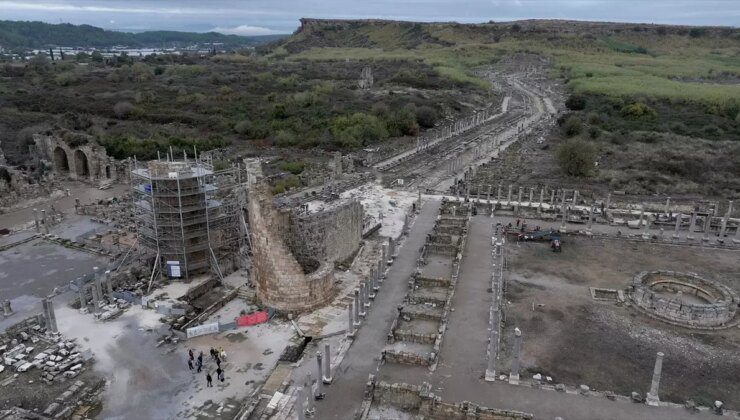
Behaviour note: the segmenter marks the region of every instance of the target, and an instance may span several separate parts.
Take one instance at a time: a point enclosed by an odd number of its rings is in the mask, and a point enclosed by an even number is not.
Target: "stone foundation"
[[[425,419],[434,420],[529,420],[535,417],[531,414],[515,411],[484,407],[470,402],[464,402],[456,404],[446,403],[432,393],[430,384],[424,383],[420,386],[411,385],[403,383],[387,383],[382,381],[376,384],[372,377],[367,386],[367,393],[375,404],[392,406],[411,413]]]
[[[662,320],[679,325],[696,328],[715,328],[728,326],[735,318],[740,300],[735,292],[723,284],[703,278],[694,273],[685,273],[670,271],[660,270],[658,271],[644,271],[635,276],[629,290],[631,301],[641,309]],[[688,303],[682,300],[682,295],[691,296],[697,300],[706,303]],[[661,295],[665,292],[675,293],[674,297]]]

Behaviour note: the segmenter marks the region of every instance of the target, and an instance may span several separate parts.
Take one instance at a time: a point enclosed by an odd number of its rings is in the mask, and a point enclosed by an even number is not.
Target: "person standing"
[[[222,370],[219,375],[218,378],[221,382],[224,382],[225,380],[225,375],[223,370]]]
[[[193,371],[192,370],[194,369],[193,364],[193,363],[192,359],[188,359],[188,364],[189,370]]]
[[[194,360],[194,353],[192,349],[189,349],[189,358],[191,361]]]
[[[202,369],[202,361],[199,359],[197,363],[197,372],[200,373]]]
[[[206,375],[207,387],[212,387],[212,378],[210,374],[211,373],[207,373]]]

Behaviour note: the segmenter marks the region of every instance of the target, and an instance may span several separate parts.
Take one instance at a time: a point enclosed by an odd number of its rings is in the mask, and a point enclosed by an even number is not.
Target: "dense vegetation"
[[[108,47],[124,45],[130,47],[187,45],[209,43],[220,43],[227,47],[239,47],[262,44],[278,39],[283,36],[252,36],[248,37],[222,34],[213,32],[205,33],[178,32],[172,31],[150,31],[138,33],[111,31],[89,25],[51,24],[41,22],[15,21],[0,21],[0,46],[10,50],[22,48],[44,48],[52,46],[81,47]]]

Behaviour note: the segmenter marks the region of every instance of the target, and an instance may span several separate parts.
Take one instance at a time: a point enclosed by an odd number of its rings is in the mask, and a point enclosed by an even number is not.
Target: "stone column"
[[[417,205],[416,212],[417,214],[420,213],[421,205],[421,197],[422,193],[421,192],[421,188],[419,188],[418,192]]]
[[[668,215],[669,214],[671,213],[669,211],[670,207],[670,202],[671,198],[669,197],[667,197],[665,206],[664,213]]]
[[[533,201],[534,192],[534,188],[532,187],[530,187],[529,196],[529,205],[531,205]]]
[[[494,324],[490,324],[490,330],[488,346],[488,355],[487,366],[484,378],[486,382],[491,382],[495,381],[496,375],[495,361],[496,357],[496,349],[498,337],[498,332],[496,329]],[[490,314],[491,318],[494,314]]]
[[[354,327],[355,327],[355,323],[353,315],[354,311],[353,306],[354,306],[352,301],[350,303],[347,308],[348,308],[348,323],[347,336],[350,337],[354,337],[355,330]]]
[[[354,292],[354,303],[353,307],[354,311],[354,322],[355,326],[359,326],[361,324],[360,317],[360,306],[361,306],[359,294],[359,290],[355,289]]]
[[[81,310],[86,307],[87,307],[87,301],[85,292],[84,281],[80,278],[78,278],[76,282],[78,286],[79,297],[80,301],[80,310]]]
[[[359,315],[360,317],[364,317],[366,316],[365,305],[365,287],[364,283],[360,282],[360,288],[359,292],[360,300],[359,305],[360,303],[360,310]]]
[[[319,349],[316,354],[317,365],[318,371],[317,382],[319,383],[323,383],[323,375],[324,373],[322,360],[323,358],[321,351]]]
[[[538,212],[542,213],[541,212],[543,207],[544,195],[544,187],[541,187],[540,194],[538,209]]]
[[[513,186],[510,184],[509,186],[507,200],[507,205],[509,205],[511,201],[512,195]]]
[[[567,206],[565,198],[565,194],[563,192],[561,207],[562,220],[560,230],[561,232],[565,232],[567,227],[566,224],[567,210]]]
[[[638,229],[642,229],[643,224],[644,212],[645,207],[644,203],[640,205],[640,210],[638,222]]]
[[[42,209],[41,211],[42,217],[41,215],[42,221],[42,223],[44,227],[44,232],[45,234],[49,234],[49,231],[48,222],[46,218],[46,210]]]
[[[7,299],[3,301],[3,316],[7,317],[13,314],[13,313],[10,300],[7,300]]]
[[[35,207],[33,210],[35,229],[35,230],[38,234],[40,231],[40,227],[38,217],[38,211]]]
[[[382,245],[382,260],[384,265],[387,264],[388,258],[388,253],[387,244],[385,243],[383,244]]]
[[[519,187],[518,194],[517,202],[517,206],[519,206],[520,205],[522,201],[523,187]]]
[[[370,283],[367,282],[367,279],[366,279],[362,282],[365,286],[365,307],[368,308],[370,307]]]
[[[331,371],[331,351],[329,343],[325,343],[324,349],[325,353],[325,370],[324,375],[322,379],[325,384],[330,384],[333,379]]]
[[[521,346],[522,336],[521,330],[519,328],[515,328],[514,333],[514,347],[512,357],[512,361],[511,370],[509,378],[509,383],[511,384],[518,385],[519,381],[519,362]]]
[[[304,388],[300,386],[297,389],[297,395],[295,407],[295,412],[296,410],[298,420],[305,420],[305,410],[304,406],[305,398]]]
[[[726,234],[726,229],[729,219],[731,215],[733,205],[733,201],[731,200],[730,200],[728,205],[728,209],[726,213],[724,218],[722,220],[719,237],[722,240],[724,240],[725,232]]]
[[[94,283],[90,283],[90,287],[92,294],[92,299],[94,308],[93,309],[93,313],[95,314],[99,313],[100,307],[100,297],[98,293],[98,290]]]
[[[589,216],[587,228],[588,232],[590,232],[592,231],[592,227],[594,216],[594,212],[596,205],[595,201],[590,207],[589,210]]]
[[[578,201],[578,190],[574,190],[573,199],[573,205],[576,206]]]
[[[47,328],[53,333],[57,333],[58,331],[55,313],[54,309],[53,300],[49,298],[44,298],[43,303],[47,321]]]
[[[489,184],[488,186],[487,195],[487,203],[491,204],[490,203],[490,200],[492,188],[492,185]]]
[[[304,391],[306,395],[307,406],[305,412],[309,417],[313,417],[315,413],[315,407],[314,398],[312,390],[312,382],[311,377],[309,372],[306,376],[304,383]]]
[[[605,212],[604,217],[606,217],[606,213],[608,212],[610,206],[611,198],[611,193],[608,193],[605,205]]]
[[[111,299],[113,298],[113,288],[112,283],[111,274],[110,270],[106,270],[104,274],[104,280],[106,288],[108,294]]]
[[[383,282],[384,276],[383,263],[382,261],[378,261],[376,273],[378,280],[378,282],[382,284]]]
[[[500,183],[498,184],[497,193],[497,203],[500,204],[502,197],[502,184]]]
[[[711,227],[712,215],[708,214],[705,218],[704,221],[703,232],[703,236],[702,240],[704,241],[708,241],[708,237],[709,231]]]
[[[692,233],[693,233],[697,215],[695,210],[693,210],[691,215],[690,222],[687,235],[687,240],[692,240],[693,238]]]
[[[549,203],[551,207],[554,205],[555,201],[555,189],[552,189],[551,192],[550,201]]]
[[[682,214],[680,213],[678,213],[676,217],[675,230],[674,232],[673,239],[678,239],[679,237],[679,232],[682,219]]]
[[[658,351],[656,359],[649,393],[647,395],[647,404],[653,406],[657,406],[659,403],[659,397],[658,393],[661,376],[662,368],[662,364],[664,353]]]
[[[645,218],[645,224],[643,232],[643,239],[649,239],[650,235],[649,231],[651,223],[650,217],[649,213]]]

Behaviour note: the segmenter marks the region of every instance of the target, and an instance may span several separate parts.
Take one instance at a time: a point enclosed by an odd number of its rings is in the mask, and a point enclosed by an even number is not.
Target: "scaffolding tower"
[[[189,279],[191,275],[211,270],[220,278],[224,278],[219,262],[225,254],[236,249],[244,249],[243,242],[248,236],[242,212],[244,196],[236,191],[236,186],[241,185],[241,167],[235,166],[215,170],[211,158],[200,159],[197,155],[195,159],[172,160],[169,156],[166,160],[155,160],[144,163],[133,161],[131,171],[133,210],[139,244],[156,254],[150,281],[159,272],[169,276]]]

